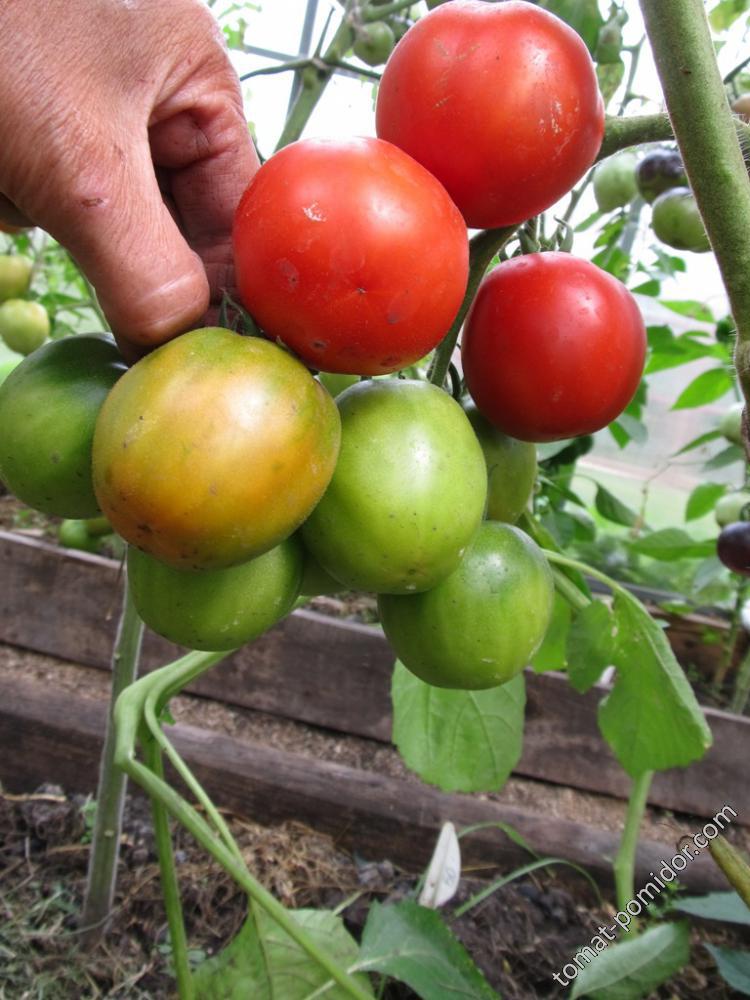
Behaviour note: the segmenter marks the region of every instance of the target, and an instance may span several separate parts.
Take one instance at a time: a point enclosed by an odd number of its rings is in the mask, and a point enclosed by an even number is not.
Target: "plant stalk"
[[[747,650],[739,666],[732,698],[730,705],[730,711],[740,715],[744,715],[750,695],[750,649]]]
[[[82,915],[82,942],[86,947],[95,944],[104,932],[113,902],[127,782],[127,776],[115,766],[114,760],[116,739],[114,725],[114,706],[120,694],[134,681],[137,676],[143,630],[143,625],[133,604],[128,587],[125,580],[123,604],[112,659],[112,684],[100,768],[92,843]]]
[[[625,911],[628,903],[634,898],[635,889],[634,884],[635,858],[637,849],[639,831],[645,810],[654,771],[646,771],[634,779],[628,803],[627,813],[618,851],[613,866],[618,910]]]
[[[675,137],[722,276],[737,330],[735,362],[745,398],[750,397],[750,182],[722,78],[719,71],[703,0],[639,0],[642,10]]]
[[[163,899],[168,923],[171,951],[180,1000],[195,1000],[195,992],[188,957],[188,946],[169,824],[169,815],[163,802],[152,796],[151,803],[156,849],[158,858]],[[153,740],[149,740],[144,748],[148,768],[158,780],[164,781],[163,759],[160,746]]]

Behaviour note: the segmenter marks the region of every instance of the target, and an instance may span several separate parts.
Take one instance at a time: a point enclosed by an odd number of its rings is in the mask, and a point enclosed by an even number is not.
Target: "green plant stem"
[[[254,902],[263,908],[296,943],[327,972],[331,979],[356,1000],[366,1000],[367,995],[352,978],[324,950],[320,949],[293,917],[250,873],[231,848],[224,843],[197,810],[148,767],[135,759],[135,744],[143,725],[143,711],[146,700],[151,700],[155,712],[159,712],[176,692],[229,654],[193,652],[143,678],[124,692],[115,708],[115,726],[117,738],[115,762],[135,781],[189,831],[211,856],[215,858]]]
[[[354,42],[355,32],[349,15],[348,6],[343,18],[324,54],[318,59],[313,57],[312,64],[300,70],[301,86],[286,121],[275,150],[280,149],[299,138],[335,70],[335,64],[341,61]]]
[[[750,867],[744,857],[722,836],[717,836],[709,844],[709,850],[713,860],[722,871],[729,882],[734,888],[748,907],[750,907]]]
[[[653,776],[653,771],[646,771],[634,779],[628,803],[626,818],[617,854],[613,866],[616,890],[616,900],[619,911],[624,911],[627,905],[634,897],[634,882],[635,860],[640,826],[645,812],[649,792]]]
[[[127,584],[125,584],[122,610],[112,658],[112,678],[110,699],[98,781],[97,802],[88,871],[81,922],[83,928],[82,943],[89,946],[97,942],[104,930],[113,902],[127,780],[125,775],[114,764],[115,749],[114,708],[119,695],[136,680],[143,632],[143,625],[132,602]]]
[[[741,578],[737,587],[729,631],[725,643],[721,661],[713,681],[713,690],[718,693],[725,680],[732,663],[737,639],[741,625],[740,620],[741,611],[747,594],[748,582],[747,578]]]
[[[721,273],[737,329],[735,362],[745,398],[750,397],[750,182],[724,86],[718,67],[703,0],[639,0],[672,125],[687,173]]]
[[[375,5],[369,4],[362,14],[362,20],[365,22],[372,22],[386,19],[390,16],[412,6],[415,0],[395,0],[389,4]]]
[[[188,956],[188,945],[173,852],[168,812],[161,800],[152,797],[151,802],[156,850],[159,864],[162,892],[169,930],[171,951],[180,1000],[196,1000]],[[163,783],[163,760],[160,747],[154,740],[149,740],[144,747],[144,752],[150,772]]]
[[[750,697],[750,649],[748,649],[741,662],[738,669],[736,681],[730,706],[730,710],[736,714],[743,715]]]
[[[555,588],[558,592],[576,611],[580,611],[586,608],[592,602],[566,575],[553,566],[552,572]]]
[[[469,274],[466,293],[458,312],[448,332],[438,346],[430,370],[429,379],[433,384],[443,387],[461,327],[485,272],[495,254],[506,244],[516,230],[516,225],[481,231],[471,238],[469,245]]]

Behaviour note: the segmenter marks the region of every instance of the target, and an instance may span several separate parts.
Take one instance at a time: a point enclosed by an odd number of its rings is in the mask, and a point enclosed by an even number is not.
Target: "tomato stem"
[[[450,328],[436,349],[428,377],[433,384],[443,387],[462,325],[482,279],[492,259],[516,232],[517,226],[509,226],[481,231],[469,240],[469,274],[466,293],[456,316]]]
[[[628,807],[619,847],[613,865],[615,880],[617,906],[620,911],[625,911],[628,903],[634,898],[635,890],[634,883],[635,859],[638,842],[639,831],[647,804],[648,796],[654,772],[646,771],[634,778],[628,802]]]
[[[112,677],[110,698],[104,742],[101,755],[95,818],[81,921],[84,932],[81,940],[87,947],[98,941],[105,929],[113,903],[122,826],[122,816],[126,793],[127,777],[114,763],[115,747],[114,706],[121,692],[133,683],[137,675],[143,631],[143,625],[136,611],[129,593],[129,589],[126,584],[122,610],[112,657]]]
[[[369,995],[327,952],[320,948],[288,911],[251,875],[236,849],[223,838],[217,837],[213,828],[199,812],[165,781],[159,771],[163,741],[155,739],[149,723],[158,725],[158,715],[173,695],[216,663],[231,654],[191,652],[180,659],[142,678],[124,691],[115,705],[115,724],[116,740],[115,763],[142,787],[163,812],[164,817],[169,814],[186,828],[213,858],[221,864],[253,902],[258,905],[315,961],[319,964],[347,995],[359,1000],[366,1000]],[[175,874],[170,844],[168,861],[166,842],[159,861],[166,866],[167,886]],[[139,738],[144,745],[149,763],[156,763],[156,770],[136,760],[136,743]],[[170,904],[172,916],[176,920],[178,902],[172,895]],[[181,931],[170,926],[174,948]],[[191,997],[190,991],[182,996]]]
[[[738,332],[735,361],[745,397],[750,396],[750,182],[723,81],[719,71],[703,0],[639,0],[672,124],[688,177],[721,272]]]

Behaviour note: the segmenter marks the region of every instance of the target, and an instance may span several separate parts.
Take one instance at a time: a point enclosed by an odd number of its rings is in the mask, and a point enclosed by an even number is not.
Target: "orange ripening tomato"
[[[262,339],[243,337],[223,328],[206,328],[181,335],[140,360],[127,372],[107,398],[97,420],[93,448],[94,487],[103,513],[125,540],[172,567],[188,570],[225,568],[256,557],[276,546],[302,523],[323,494],[334,470],[340,442],[340,422],[337,407],[326,389],[290,354]]]

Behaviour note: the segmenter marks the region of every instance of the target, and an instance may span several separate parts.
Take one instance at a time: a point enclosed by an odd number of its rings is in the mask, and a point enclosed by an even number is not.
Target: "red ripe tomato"
[[[475,0],[452,0],[420,19],[397,45],[384,70],[377,99],[376,124],[378,136],[398,145],[430,170],[442,182],[471,227],[487,228],[516,224],[548,208],[568,192],[593,163],[603,138],[604,110],[592,61],[582,39],[564,22],[548,12],[522,0],[492,3]]]
[[[423,357],[443,338],[457,313],[466,288],[468,272],[468,239],[464,221],[442,186],[425,169],[396,147],[372,137],[341,140],[304,140],[285,147],[265,163],[252,180],[241,201],[235,218],[234,245],[238,286],[243,303],[269,337],[282,341],[310,366],[330,372],[374,375],[399,370]]]
[[[542,442],[596,432],[616,418],[632,399],[640,380],[645,359],[646,335],[643,320],[633,296],[617,279],[587,261],[562,253],[549,252],[518,257],[497,266],[483,281],[468,316],[462,339],[462,360],[467,387],[480,412],[503,432],[520,440]]]

